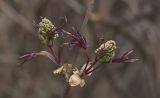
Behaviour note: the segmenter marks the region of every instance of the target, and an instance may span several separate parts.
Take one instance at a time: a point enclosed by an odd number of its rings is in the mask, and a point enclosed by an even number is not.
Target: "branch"
[[[85,31],[86,31],[86,26],[88,22],[90,16],[94,5],[94,1],[96,0],[88,0],[87,8],[85,16],[83,23],[79,32],[82,33]]]
[[[63,95],[63,98],[67,98],[71,87],[68,85],[67,85],[65,89],[65,91]]]

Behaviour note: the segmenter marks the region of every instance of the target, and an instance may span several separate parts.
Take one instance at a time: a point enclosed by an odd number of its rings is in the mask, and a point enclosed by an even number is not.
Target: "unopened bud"
[[[96,53],[100,51],[105,51],[110,52],[115,50],[116,49],[116,45],[115,41],[111,40],[110,40],[105,43],[101,44],[101,46],[95,50],[95,54]]]
[[[43,18],[41,22],[39,24],[39,33],[46,33],[50,31],[54,28],[54,26],[50,20],[46,18]]]
[[[84,79],[80,79],[82,78],[77,74],[75,74],[71,75],[71,77],[69,78],[69,82],[68,80],[70,86],[75,86],[80,85],[82,88],[85,84],[85,83]]]
[[[47,40],[48,36],[47,38],[47,33],[48,33],[54,29],[55,28],[51,21],[49,19],[45,18],[43,18],[41,22],[39,24],[39,30],[38,28],[39,35],[38,35],[40,40],[44,43],[46,44],[46,43],[48,39]],[[53,39],[57,38],[58,37],[60,36],[58,34],[54,34],[56,35],[53,35]]]
[[[58,68],[54,70],[53,69],[53,74],[58,75],[60,75],[68,73],[78,73],[79,72],[77,68],[71,64],[64,64]]]
[[[111,51],[113,52],[109,52],[104,55],[100,60],[100,62],[104,63],[109,61],[114,58],[115,54],[115,51]]]

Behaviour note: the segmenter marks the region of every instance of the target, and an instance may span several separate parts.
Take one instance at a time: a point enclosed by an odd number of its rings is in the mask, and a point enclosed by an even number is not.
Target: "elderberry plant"
[[[27,61],[29,61],[38,56],[47,56],[57,67],[58,68],[53,70],[53,74],[57,76],[62,76],[66,81],[70,87],[81,85],[79,86],[82,87],[86,84],[86,82],[84,78],[86,76],[91,76],[92,73],[97,69],[101,67],[102,67],[102,65],[113,63],[128,63],[137,61],[139,59],[130,59],[129,56],[133,51],[134,50],[127,52],[120,57],[115,57],[115,52],[117,48],[117,45],[115,41],[114,40],[110,40],[106,42],[102,42],[97,48],[94,53],[95,56],[93,60],[90,59],[92,58],[88,55],[87,51],[88,49],[87,45],[88,46],[85,36],[84,36],[78,31],[74,30],[70,32],[63,29],[63,28],[67,21],[67,19],[65,18],[58,24],[60,25],[55,26],[50,20],[46,18],[42,18],[38,25],[37,23],[36,25],[38,29],[38,35],[41,42],[48,47],[50,51],[31,52],[20,57],[21,62],[24,63]],[[80,69],[75,65],[62,62],[61,57],[63,52],[63,48],[67,46],[70,47],[77,47],[83,49],[87,58],[86,57],[86,62]],[[57,52],[54,50],[53,49],[55,39],[58,39],[56,38],[60,38],[64,39],[69,37],[70,41],[62,43],[59,47]],[[98,64],[98,66],[96,66],[94,65]]]

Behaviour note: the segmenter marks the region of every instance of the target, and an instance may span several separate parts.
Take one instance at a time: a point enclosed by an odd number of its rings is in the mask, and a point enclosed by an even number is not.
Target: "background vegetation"
[[[87,82],[86,86],[82,88],[76,87],[71,89],[70,98],[160,98],[160,62],[159,58],[160,52],[160,48],[159,44],[160,40],[160,7],[159,9],[160,0],[95,0],[94,9],[86,30],[84,33],[88,40],[89,46],[92,51],[97,48],[96,39],[96,34],[104,36],[105,41],[112,39],[116,41],[118,45],[117,56],[129,50],[135,50],[131,58],[140,58],[140,61],[129,64],[118,64],[104,65],[105,67],[96,71],[90,78],[86,80]],[[52,73],[52,70],[57,67],[51,64],[51,62],[47,58],[39,57],[25,64],[22,68],[18,66],[18,57],[30,51],[39,51],[44,50],[47,48],[41,44],[37,36],[37,32],[35,28],[34,29],[31,20],[40,21],[40,16],[48,18],[54,23],[56,24],[59,18],[66,16],[68,19],[68,23],[65,28],[73,26],[78,29],[81,27],[86,9],[86,0],[0,0],[0,98],[61,98],[63,94],[65,85],[64,84],[64,80],[59,77],[55,77]],[[81,50],[74,49],[72,50],[65,50],[63,57],[64,62],[71,63],[80,66],[84,64],[83,54],[81,54]],[[62,40],[57,40],[56,44],[60,43]]]

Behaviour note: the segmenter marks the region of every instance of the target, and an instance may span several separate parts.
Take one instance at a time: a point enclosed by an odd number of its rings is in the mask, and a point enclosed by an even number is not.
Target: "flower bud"
[[[50,20],[45,18],[43,18],[41,22],[39,24],[39,31],[37,32],[45,34],[46,33],[50,31],[54,28],[54,26]]]
[[[82,88],[85,84],[85,82],[83,78],[82,80],[78,74],[74,74],[70,76],[69,81],[68,81],[70,86],[75,86],[80,85]]]
[[[47,40],[48,36],[47,38],[47,33],[48,33],[54,29],[55,28],[51,21],[49,19],[45,18],[43,18],[41,22],[39,24],[39,30],[38,28],[39,35],[38,35],[40,40],[41,40],[42,43],[46,43],[48,39]],[[52,38],[55,39],[60,36],[56,33],[55,33]]]
[[[85,82],[82,78],[81,80],[80,73],[77,67],[76,67],[71,64],[64,64],[55,70],[53,70],[53,74],[58,75],[63,75],[68,83],[69,83],[70,86],[75,86],[80,85],[82,88],[85,84]]]
[[[62,66],[54,70],[53,71],[54,76],[55,75],[59,75],[62,74],[63,70],[64,67]]]
[[[95,52],[98,56],[99,54],[100,60],[100,61],[104,63],[104,62],[108,62],[110,60],[114,58],[115,54],[115,49],[117,48],[116,45],[115,41],[111,40],[110,40],[105,43],[101,44],[101,46],[95,50]]]
[[[115,51],[111,51],[113,52],[109,52],[104,55],[100,60],[100,62],[103,62],[104,63],[109,61],[114,58],[115,54]]]
[[[101,51],[105,51],[110,52],[115,50],[116,49],[116,45],[115,41],[111,40],[110,40],[105,43],[101,44],[101,46],[95,50],[95,53],[97,53]]]
[[[78,69],[74,66],[71,64],[64,64],[58,68],[54,70],[53,69],[53,74],[58,75],[60,75],[68,73],[79,73]]]

